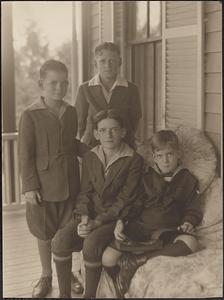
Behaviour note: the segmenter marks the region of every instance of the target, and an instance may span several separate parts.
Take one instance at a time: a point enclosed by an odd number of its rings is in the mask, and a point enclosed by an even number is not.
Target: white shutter
[[[175,127],[179,125],[188,126],[198,128],[202,128],[203,124],[203,76],[203,52],[203,41],[202,12],[203,1],[164,1],[162,4],[162,22],[163,26],[162,37],[162,83],[163,127]]]

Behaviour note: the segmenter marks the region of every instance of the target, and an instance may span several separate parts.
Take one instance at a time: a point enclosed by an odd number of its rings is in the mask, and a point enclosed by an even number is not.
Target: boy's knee
[[[68,253],[70,256],[72,252],[68,250],[72,248],[70,247],[69,246],[69,241],[65,241],[65,240],[61,234],[57,232],[55,236],[52,240],[51,247],[53,255],[62,256],[68,256]]]
[[[53,254],[61,256],[67,256],[72,254],[72,252],[76,250],[79,251],[82,249],[82,243],[80,239],[77,239],[77,235],[75,233],[76,228],[73,221],[71,220],[67,225],[57,231],[53,239],[52,240],[51,247]]]
[[[175,242],[179,240],[183,241],[188,247],[192,252],[192,253],[197,251],[199,248],[199,243],[195,237],[191,235],[184,234],[179,236],[173,241]]]

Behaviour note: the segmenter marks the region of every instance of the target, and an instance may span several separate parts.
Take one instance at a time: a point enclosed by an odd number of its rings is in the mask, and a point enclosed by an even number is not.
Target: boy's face
[[[102,120],[98,123],[97,130],[94,130],[94,135],[97,140],[99,140],[101,145],[106,149],[114,150],[119,148],[122,140],[125,137],[126,131],[125,129],[121,127],[117,120],[108,118]]]
[[[178,165],[178,161],[181,155],[179,150],[173,149],[169,144],[162,149],[158,150],[153,153],[153,157],[155,162],[156,163],[163,174],[170,172],[172,172],[176,169]]]
[[[68,81],[67,75],[65,72],[49,71],[51,70],[47,71],[45,77],[39,81],[39,86],[45,99],[52,101],[61,101],[66,94],[67,93]]]
[[[102,79],[111,79],[115,80],[116,77],[118,73],[121,63],[121,59],[117,53],[113,51],[103,49],[100,54],[95,57],[95,65]]]

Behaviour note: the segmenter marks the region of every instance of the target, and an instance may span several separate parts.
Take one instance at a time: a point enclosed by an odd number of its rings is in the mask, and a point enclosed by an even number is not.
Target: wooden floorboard
[[[2,288],[3,292],[3,297],[8,298],[31,298],[33,287],[39,279],[41,272],[40,260],[39,259],[36,239],[30,233],[26,223],[25,208],[23,207],[22,209],[18,209],[3,211],[2,224],[3,241],[2,245],[3,253],[3,284]],[[57,298],[59,293],[55,267],[54,263],[52,263],[53,273],[53,287],[52,291],[47,298]],[[72,298],[81,298],[81,296],[79,295],[72,294]]]

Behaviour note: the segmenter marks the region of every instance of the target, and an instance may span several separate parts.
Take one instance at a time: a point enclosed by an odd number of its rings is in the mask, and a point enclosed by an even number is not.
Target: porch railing
[[[23,198],[21,194],[21,181],[19,169],[18,150],[18,132],[12,133],[2,133],[2,203],[3,207],[7,206],[11,206],[15,204],[21,204],[24,202]]]

